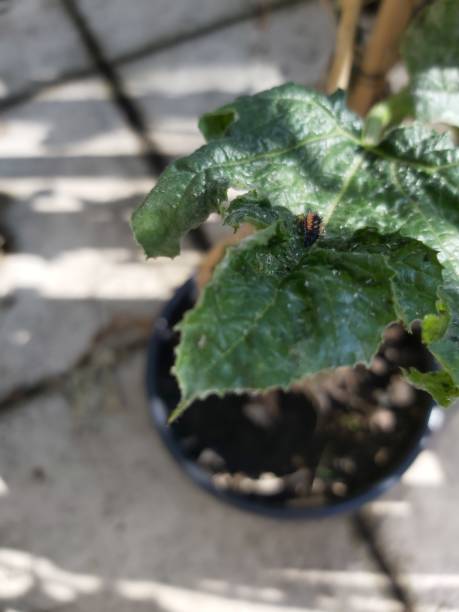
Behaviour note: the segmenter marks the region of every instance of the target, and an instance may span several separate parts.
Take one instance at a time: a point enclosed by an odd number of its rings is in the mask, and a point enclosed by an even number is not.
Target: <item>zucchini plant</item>
[[[459,3],[455,0],[438,0],[418,15],[405,34],[402,51],[411,79],[404,91],[375,106],[364,121],[348,109],[343,91],[328,96],[292,83],[250,96],[244,96],[202,117],[198,125],[208,143],[188,156],[170,164],[131,221],[136,238],[149,257],[178,255],[182,236],[205,221],[211,212],[220,213],[223,223],[235,228],[249,222],[256,231],[226,253],[195,305],[179,324],[180,337],[174,369],[183,397],[172,418],[200,397],[231,392],[263,392],[273,388],[288,388],[298,380],[341,365],[368,364],[379,347],[385,327],[398,320],[409,331],[414,321],[422,322],[422,338],[438,363],[438,368],[425,374],[413,369],[403,373],[413,384],[430,392],[438,403],[447,406],[459,395],[459,154],[451,130],[440,133],[430,125],[434,120],[459,126]],[[321,219],[322,231],[305,241],[303,219],[309,212]],[[241,195],[228,202],[228,189],[237,189]]]

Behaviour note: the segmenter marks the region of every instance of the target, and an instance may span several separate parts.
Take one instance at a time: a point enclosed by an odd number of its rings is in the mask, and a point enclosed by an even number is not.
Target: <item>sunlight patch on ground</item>
[[[319,610],[312,608],[279,605],[248,601],[243,598],[239,599],[236,591],[231,590],[231,596],[225,597],[206,593],[202,591],[167,585],[152,581],[119,580],[115,586],[116,591],[125,598],[134,601],[151,601],[171,612],[182,612],[191,608],[204,612],[233,612],[238,609],[247,612],[285,612],[286,608],[290,612],[319,612]],[[252,589],[252,594],[256,596],[256,589]]]
[[[303,570],[295,568],[277,568],[268,572],[273,575],[290,582],[295,582],[317,586],[324,585],[331,585],[352,588],[376,588],[385,587],[387,583],[387,578],[382,574],[374,572],[356,571],[349,570],[345,571],[312,569],[307,569]]]
[[[445,573],[441,574],[419,573],[408,573],[401,575],[401,581],[411,588],[420,591],[427,591],[439,588],[446,589],[451,589],[459,593],[459,574],[449,574]]]
[[[163,154],[173,157],[178,157],[189,154],[204,144],[204,140],[199,131],[194,120],[189,122],[187,131],[182,131],[182,126],[183,120],[179,119],[176,123],[170,120],[163,124],[155,125],[154,137],[155,141],[161,149]]]
[[[0,552],[0,598],[11,599],[25,595],[30,589],[40,587],[43,592],[55,601],[68,602],[75,600],[79,595],[94,593],[99,589],[102,583],[100,578],[92,575],[76,574],[62,570],[49,560],[41,557],[36,557],[24,551],[2,548]]]
[[[72,602],[83,596],[113,594],[133,602],[148,602],[156,604],[171,612],[182,612],[192,606],[202,612],[232,612],[237,609],[242,609],[246,612],[281,612],[287,609],[291,612],[316,612],[316,608],[300,608],[286,604],[284,590],[280,587],[268,587],[229,583],[222,580],[202,579],[194,589],[148,580],[117,579],[108,582],[97,575],[70,572],[62,569],[50,560],[24,551],[2,548],[0,552],[0,598],[6,601],[24,597],[32,591],[42,594],[52,601],[64,604]],[[336,609],[337,600],[332,593],[338,587],[350,591],[346,603],[348,608],[356,611],[397,612],[401,609],[396,601],[374,595],[375,589],[387,588],[387,577],[375,572],[344,570],[340,571],[315,569],[303,570],[291,568],[268,571],[272,579],[288,581],[321,589],[332,589],[330,595],[318,592],[316,604],[320,610]],[[435,574],[409,573],[400,575],[401,582],[414,592],[426,592],[441,588],[456,592],[459,588],[459,574]],[[430,612],[430,608],[424,605],[423,612]],[[361,589],[363,593],[351,593],[356,589]],[[449,612],[455,612],[454,608],[444,608]]]
[[[42,154],[45,150],[42,144],[53,126],[43,121],[22,120],[16,119],[11,119],[2,125],[0,135],[0,158],[28,157]]]
[[[283,592],[279,589],[271,587],[255,587],[250,585],[240,584],[229,584],[226,581],[213,579],[202,579],[199,583],[199,587],[206,591],[220,595],[231,595],[238,598],[243,598],[258,599],[266,602],[275,603],[282,601],[285,598]]]
[[[369,507],[372,513],[379,516],[391,516],[401,518],[405,518],[411,516],[413,512],[413,509],[411,503],[406,501],[400,501],[382,500],[370,503]]]
[[[74,195],[70,194],[59,194],[54,191],[46,193],[41,193],[35,196],[30,204],[30,209],[36,213],[49,214],[59,214],[64,212],[69,213],[79,213],[83,212],[84,208],[82,200]]]
[[[0,178],[0,190],[21,198],[33,197],[37,192],[54,190],[60,194],[69,194],[92,203],[106,203],[111,200],[116,200],[133,196],[144,197],[152,188],[155,181],[151,178],[134,178],[123,176],[115,177],[97,176],[93,177],[83,176],[61,177],[55,175],[51,177],[22,177]]]
[[[279,577],[285,581],[318,586],[337,586],[347,588],[373,589],[379,587],[385,587],[388,583],[385,575],[372,572],[358,571],[343,571],[329,570],[286,568],[279,568],[269,571],[270,575]],[[459,574],[435,573],[400,573],[399,580],[413,591],[429,591],[437,588],[459,590]]]
[[[33,591],[36,596],[41,595],[53,602],[61,605],[73,602],[84,596],[98,595],[105,598],[108,594],[113,594],[131,602],[148,602],[159,606],[169,612],[182,612],[192,607],[200,612],[233,612],[240,609],[246,612],[283,612],[287,609],[291,612],[320,612],[315,608],[298,607],[284,604],[285,595],[280,589],[225,583],[224,581],[204,580],[199,584],[199,588],[186,588],[149,580],[120,579],[112,581],[107,581],[96,575],[65,571],[47,558],[35,556],[25,551],[2,548],[0,552],[0,598],[6,602],[25,597]],[[331,610],[337,602],[332,595],[330,598]]]
[[[51,260],[30,254],[11,255],[2,264],[2,277],[0,283],[0,295],[6,295],[10,292],[21,290],[32,290],[47,298],[58,299],[81,299],[94,298],[107,300],[112,299],[166,299],[174,288],[183,283],[190,276],[200,260],[200,254],[194,251],[186,251],[179,257],[172,261],[167,258],[158,258],[153,261],[144,262],[140,257],[132,262],[132,252],[127,249],[103,249],[79,248],[56,256]]]
[[[0,146],[0,157],[12,162],[16,159],[24,160],[28,158],[39,157],[44,159],[58,155],[62,158],[78,155],[111,157],[119,155],[138,155],[140,150],[138,138],[121,126],[113,128],[102,133],[80,138],[75,143],[56,145],[52,147],[47,145],[47,140],[51,138],[54,127],[50,122],[27,119],[10,119],[6,125],[1,131]],[[30,162],[32,169],[33,163],[33,158]]]
[[[349,602],[351,609],[357,612],[403,612],[404,608],[402,604],[394,599],[390,600],[386,598],[379,598],[371,596],[366,597],[358,595],[353,595],[349,597]]]
[[[9,493],[9,488],[7,484],[3,478],[1,476],[0,479],[0,497],[4,497],[8,495]]]
[[[446,481],[445,475],[437,455],[432,450],[424,450],[417,458],[416,460],[403,476],[402,479],[403,484],[413,486],[423,486],[438,487],[444,485]]]
[[[279,67],[269,61],[251,59],[250,63],[239,61],[216,62],[209,64],[178,64],[173,67],[147,64],[146,62],[133,67],[130,73],[130,80],[131,92],[137,96],[157,94],[162,94],[168,97],[203,94],[208,92],[210,88],[229,94],[237,95],[243,92],[253,91],[261,88],[267,89],[283,82],[283,76]]]

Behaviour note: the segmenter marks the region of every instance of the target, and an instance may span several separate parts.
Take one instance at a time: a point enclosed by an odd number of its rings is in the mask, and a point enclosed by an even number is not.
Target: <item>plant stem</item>
[[[353,60],[356,29],[362,6],[362,0],[342,0],[340,22],[338,27],[334,57],[327,81],[326,87],[326,91],[329,95],[337,89],[341,89],[345,90],[348,88]]]
[[[351,88],[348,103],[351,109],[364,116],[381,94],[385,86],[385,78],[387,72],[397,59],[400,41],[412,16],[417,0],[383,0],[372,32],[363,54],[363,59],[354,82]]]

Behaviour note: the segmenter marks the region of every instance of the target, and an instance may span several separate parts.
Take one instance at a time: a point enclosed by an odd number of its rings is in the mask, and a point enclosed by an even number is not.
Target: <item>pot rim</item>
[[[150,416],[162,441],[176,461],[195,484],[221,501],[245,511],[277,519],[313,519],[329,517],[357,511],[362,505],[377,498],[398,482],[424,448],[430,435],[442,419],[439,415],[442,411],[432,399],[432,406],[426,411],[424,423],[411,447],[386,477],[379,479],[366,490],[349,498],[321,506],[313,507],[295,507],[283,506],[275,507],[232,491],[218,488],[213,482],[210,474],[184,453],[167,421],[168,417],[167,408],[157,391],[156,376],[156,367],[159,346],[164,330],[164,322],[169,323],[171,317],[180,302],[195,291],[195,279],[191,278],[178,288],[171,299],[165,306],[155,322],[147,353],[146,382]]]

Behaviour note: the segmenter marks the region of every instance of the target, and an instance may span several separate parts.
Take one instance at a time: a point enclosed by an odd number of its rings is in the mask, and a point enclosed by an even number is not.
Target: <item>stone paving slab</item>
[[[165,297],[191,274],[197,262],[197,255],[189,251],[175,261],[161,260],[146,264],[133,242],[127,222],[130,212],[151,187],[152,181],[140,159],[137,140],[126,128],[117,109],[108,101],[108,91],[99,79],[86,80],[54,88],[28,103],[17,106],[0,116],[0,189],[12,203],[3,215],[16,244],[15,251],[2,262],[1,295],[5,298],[0,333],[8,349],[0,359],[0,394],[60,372],[72,365],[95,334],[114,315],[130,313],[135,316],[152,315]],[[146,62],[147,79],[135,69],[125,68],[129,92],[138,96],[152,123],[153,139],[157,139],[159,129],[165,131],[161,143],[166,153],[175,154],[190,151],[200,140],[195,123],[197,113],[226,100],[229,93],[242,93],[247,87],[264,88],[282,80],[285,76],[273,59],[305,69],[302,56],[293,64],[295,45],[281,54],[282,43],[275,43],[288,27],[295,33],[296,46],[314,19],[320,25],[325,13],[315,2],[271,17],[265,25],[244,24],[223,32],[221,37],[210,37],[170,53],[167,61]],[[313,55],[314,66],[310,75],[318,76],[326,55]],[[153,104],[142,92],[159,92],[162,104]],[[220,234],[215,221],[210,227],[214,238]],[[186,83],[190,83],[195,95],[190,98]],[[301,26],[295,29],[294,17],[301,18]]]
[[[45,82],[51,82],[70,70],[86,68],[90,66],[90,60],[80,43],[79,37],[63,12],[59,2],[44,0],[16,0],[7,5],[6,9],[0,16],[0,99],[7,98]]]
[[[78,0],[78,4],[91,27],[102,43],[107,57],[114,59],[152,43],[159,44],[163,41],[170,41],[175,37],[179,40],[182,33],[194,31],[205,24],[227,19],[246,11],[248,7],[256,7],[261,5],[255,0],[175,0],[171,2],[167,0],[134,0],[128,4],[122,0]]]
[[[241,95],[258,91],[292,80],[312,86],[323,77],[332,50],[333,40],[333,25],[329,14],[318,0],[302,4],[283,12],[273,13],[263,21],[253,20],[149,56],[120,68],[127,90],[142,108],[150,126],[152,139],[165,154],[180,155],[190,152],[204,142],[197,129],[197,120],[200,115]]]
[[[138,140],[127,128],[119,112],[110,101],[110,93],[103,81],[97,78],[87,78],[72,83],[51,88],[34,99],[3,111],[0,115],[0,155],[2,160],[0,179],[18,176],[22,178],[20,173],[22,158],[34,161],[27,166],[28,176],[43,176],[49,180],[54,180],[61,175],[67,159],[78,156],[78,160],[72,159],[72,169],[65,169],[66,174],[72,171],[77,177],[80,169],[74,165],[81,161],[81,157],[85,156],[90,158],[84,169],[85,174],[106,176],[108,170],[99,164],[108,156],[114,159],[123,154],[127,156],[137,156],[139,152]],[[145,169],[135,159],[128,169],[126,160],[120,167],[119,172],[124,165],[124,175],[135,172],[137,176],[145,176]],[[98,166],[91,162],[91,156],[101,156]],[[53,158],[53,166],[48,162],[42,162],[42,158]],[[117,176],[112,167],[110,175]]]
[[[447,411],[444,425],[430,440],[427,448],[403,478],[401,483],[383,498],[384,504],[369,505],[369,510],[373,515],[380,539],[389,556],[396,564],[402,581],[413,594],[417,605],[416,612],[457,612],[459,608],[459,522],[457,512],[459,505],[459,483],[457,467],[459,463],[459,450],[457,442],[459,435],[459,405]]]
[[[93,62],[82,45],[78,34],[58,0],[15,0],[7,3],[0,16],[0,100],[20,94],[80,71],[93,70]],[[165,40],[172,41],[184,32],[192,32],[207,24],[226,19],[247,11],[247,5],[258,7],[260,2],[241,0],[175,0],[171,2],[167,0],[133,0],[128,3],[118,0],[79,0],[78,4],[92,29],[99,38],[104,51],[109,58],[115,59],[139,50],[152,43],[160,43]]]
[[[143,386],[144,354],[138,353],[117,367],[108,367],[100,385],[90,396],[80,392],[82,387],[67,387],[65,394],[47,395],[0,416],[0,470],[1,478],[0,519],[2,541],[0,551],[0,604],[15,610],[64,610],[74,612],[125,612],[145,610],[183,612],[193,609],[206,612],[267,612],[326,611],[341,612],[400,611],[399,605],[388,595],[386,579],[374,568],[361,541],[355,538],[348,518],[309,523],[272,521],[228,508],[194,487],[170,459],[149,424]]]
[[[153,180],[138,155],[138,142],[125,127],[118,111],[107,98],[106,88],[96,78],[58,88],[28,103],[16,107],[0,115],[0,171],[1,221],[11,237],[12,251],[0,260],[0,290],[1,306],[0,341],[3,348],[0,358],[0,397],[23,384],[30,384],[68,369],[89,346],[94,335],[115,317],[152,318],[165,298],[192,273],[199,257],[191,251],[173,261],[162,259],[147,263],[133,239],[128,221],[132,211],[152,186]]]
[[[397,612],[402,608],[388,594],[386,578],[376,571],[346,518],[311,524],[279,524],[226,509],[196,490],[176,469],[150,431],[143,394],[143,357],[138,355],[122,367],[71,375],[65,388],[0,416],[0,609],[21,612],[52,610],[79,611],[184,610],[271,612],[280,611]],[[112,320],[149,321],[175,287],[191,274],[200,257],[187,248],[181,258],[145,263],[131,236],[127,221],[131,211],[153,183],[138,155],[138,142],[125,126],[100,79],[88,80],[56,88],[0,116],[0,221],[8,225],[13,251],[0,260],[0,397],[20,385],[67,370],[91,345],[92,339]],[[331,23],[317,1],[259,20],[246,22],[122,67],[128,89],[145,111],[153,138],[167,155],[185,155],[201,143],[195,119],[203,112],[242,93],[263,89],[289,79],[311,84],[321,78],[332,44]],[[459,498],[457,479],[459,416],[451,411],[446,427],[397,488],[369,507],[381,541],[416,600],[416,612],[459,612],[459,523],[455,513]],[[78,39],[56,3],[43,0],[16,0],[0,19],[0,97],[89,65]],[[163,1],[79,0],[110,54],[126,53],[147,41],[240,9],[242,2]]]

